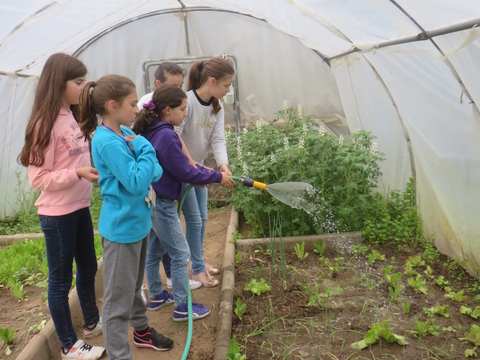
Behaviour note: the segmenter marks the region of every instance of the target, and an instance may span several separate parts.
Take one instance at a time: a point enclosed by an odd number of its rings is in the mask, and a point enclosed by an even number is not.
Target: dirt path
[[[213,359],[220,291],[221,285],[208,289],[203,287],[192,291],[193,301],[201,303],[212,308],[212,314],[202,320],[194,321],[192,343],[189,354],[188,359],[202,360]],[[175,344],[174,349],[166,353],[145,349],[138,349],[133,344],[133,329],[131,328],[128,340],[133,352],[133,359],[137,360],[158,359],[180,359],[183,353],[186,340],[188,327],[187,323],[173,323],[173,305],[163,308],[156,312],[148,311],[151,326],[164,335],[173,339]],[[230,219],[231,207],[209,211],[209,218],[207,222],[204,247],[207,259],[212,263],[221,267],[223,256],[227,229]],[[92,345],[103,345],[103,336],[89,341]],[[165,276],[162,268],[161,272],[163,287],[167,289]],[[221,280],[222,273],[216,277]],[[82,338],[82,333],[78,333],[79,338]],[[101,299],[98,304],[101,310]]]

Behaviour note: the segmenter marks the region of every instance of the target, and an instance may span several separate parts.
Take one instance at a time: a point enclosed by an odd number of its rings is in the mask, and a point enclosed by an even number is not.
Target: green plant
[[[247,308],[247,304],[246,303],[242,303],[241,299],[238,296],[237,299],[235,311],[235,313],[240,320],[242,320],[243,315]]]
[[[430,321],[430,319],[425,322],[418,320],[415,316],[415,320],[414,329],[410,330],[411,333],[416,337],[420,339],[424,336],[430,334],[436,336],[438,336],[440,327],[439,325],[435,325],[431,319]]]
[[[438,278],[433,281],[439,286],[439,287],[443,289],[448,286],[449,286],[449,281],[447,280],[445,280],[444,276],[439,276]]]
[[[345,270],[345,268],[339,264],[339,263],[345,259],[342,257],[338,257],[333,260],[335,260],[335,264],[334,264],[327,258],[323,258],[323,261],[324,263],[332,273],[336,273]]]
[[[239,252],[237,252],[235,259],[236,257],[236,262],[237,264],[241,264],[242,262],[242,254],[239,250]]]
[[[462,306],[461,305],[460,312],[462,314],[468,315],[474,319],[479,319],[480,317],[480,306],[475,307],[475,308],[472,312],[472,309],[468,307]]]
[[[447,305],[441,306],[440,304],[436,303],[437,304],[433,307],[429,308],[425,308],[423,309],[426,315],[429,317],[433,318],[435,314],[438,315],[449,318],[449,305]]]
[[[320,290],[321,284],[317,284],[314,288],[304,288],[308,295],[309,295],[309,299],[307,305],[310,306],[314,306],[318,305],[322,310],[330,302],[330,298],[336,293],[343,294],[344,292],[343,288],[339,285],[334,288],[332,286],[328,286],[322,293]]]
[[[480,327],[474,324],[470,327],[470,332],[465,333],[466,338],[459,338],[460,341],[463,341],[474,345],[474,348],[465,350],[465,357],[470,357],[477,356],[476,350],[480,345]]]
[[[423,259],[427,259],[439,261],[440,255],[438,251],[433,244],[434,243],[434,239],[433,238],[430,242],[426,241],[425,242],[424,247],[425,245],[425,249],[423,255],[422,254]]]
[[[378,153],[371,134],[364,131],[353,132],[345,139],[331,135],[321,127],[319,132],[310,116],[300,116],[294,108],[286,107],[277,113],[278,118],[266,126],[260,121],[239,136],[227,131],[225,136],[227,141],[227,148],[231,169],[235,175],[245,175],[269,184],[283,182],[309,182],[317,191],[313,198],[315,205],[314,216],[310,216],[302,210],[293,209],[264,192],[254,189],[235,187],[232,191],[228,201],[234,203],[235,207],[244,214],[246,220],[257,232],[267,227],[267,214],[273,211],[278,212],[283,220],[284,235],[294,235],[361,230],[367,213],[373,213],[373,204],[377,201],[371,191],[376,185],[381,172],[378,163],[383,160],[383,155]]]
[[[237,231],[239,230],[234,230],[236,231],[232,232],[232,242],[236,245],[238,240],[239,240],[243,238],[243,235],[242,234]]]
[[[265,281],[262,277],[260,282],[257,282],[256,279],[251,279],[250,283],[244,286],[244,290],[249,291],[254,295],[258,295],[259,296],[263,293],[267,292],[271,290],[271,286],[265,283]]]
[[[373,266],[374,262],[378,260],[381,261],[386,261],[385,255],[383,254],[382,254],[376,250],[372,250],[370,254],[368,255],[367,256],[370,266]]]
[[[424,259],[423,261],[421,255],[416,255],[418,256],[412,256],[407,259],[408,263],[409,261],[413,267],[417,267],[426,265]]]
[[[355,255],[361,255],[366,256],[367,253],[370,249],[370,247],[366,245],[360,244],[356,244],[358,245],[352,245],[351,248]]]
[[[405,274],[410,276],[414,276],[418,274],[414,268],[410,261],[406,261],[405,268]]]
[[[450,290],[445,296],[446,298],[459,302],[465,301],[468,297],[464,295],[464,290],[463,290],[456,292],[452,290]]]
[[[26,292],[24,289],[23,284],[17,281],[13,281],[9,283],[9,286],[14,294],[19,300],[20,301],[24,299],[26,294]]]
[[[405,315],[408,315],[410,312],[410,306],[407,300],[404,300],[404,301],[402,305],[402,309]]]
[[[296,243],[294,248],[294,252],[298,258],[302,261],[309,255],[307,254],[309,253],[305,252],[305,244],[304,240],[301,244],[301,245],[298,243]]]
[[[314,248],[315,246],[314,252],[317,253],[322,257],[325,255],[326,249],[326,245],[325,241],[322,241],[322,243],[320,243],[316,241],[314,241]]]
[[[12,344],[14,333],[15,335],[16,330],[15,328],[11,329],[7,328],[0,328],[0,339],[7,345],[8,345]]]
[[[422,234],[422,222],[418,212],[418,208],[416,204],[416,197],[415,180],[411,178],[406,187],[403,193],[397,190],[390,190],[386,198],[379,194],[374,195],[377,201],[370,207],[370,211],[367,214],[362,232],[363,238],[377,243],[384,243],[392,240],[399,244],[406,242],[411,242],[415,245],[424,242]]]
[[[400,293],[404,288],[404,286],[402,285],[397,285],[393,287],[389,287],[389,292],[393,300],[396,301],[398,300],[398,297]]]
[[[384,320],[380,323],[375,323],[371,325],[369,331],[367,332],[362,340],[351,344],[351,347],[357,350],[361,350],[377,342],[382,336],[388,343],[397,343],[400,345],[404,346],[408,344],[404,337],[393,333],[392,329],[387,326],[391,320]]]
[[[230,340],[228,353],[225,354],[227,360],[245,360],[247,355],[243,355],[240,353],[240,349],[238,344],[234,338]]]
[[[13,337],[16,331],[16,329],[15,328],[11,329],[7,328],[0,328],[0,339],[5,343],[6,347],[5,355],[8,356],[11,354],[11,350],[9,344],[10,346],[13,342]]]
[[[427,265],[426,270],[425,269],[424,273],[428,278],[433,279],[434,279],[433,272],[432,268],[431,267]]]
[[[423,279],[422,278],[420,274],[417,274],[416,278],[415,279],[411,278],[408,279],[408,283],[415,291],[419,291],[425,294],[426,295],[428,291],[428,287],[426,285],[426,281]]]

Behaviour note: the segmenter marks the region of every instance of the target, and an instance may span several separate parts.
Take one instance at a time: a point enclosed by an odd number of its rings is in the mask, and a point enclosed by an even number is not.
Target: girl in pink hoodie
[[[77,123],[79,112],[78,104],[81,91],[85,85],[86,69],[85,65],[74,57],[60,53],[49,56],[38,82],[33,108],[26,130],[24,146],[18,160],[22,165],[27,166],[30,183],[33,188],[41,190],[41,194],[35,204],[38,208],[40,223],[45,236],[49,272],[48,285],[48,304],[58,337],[62,345],[61,353],[62,359],[97,359],[104,355],[105,351],[103,347],[89,345],[78,339],[72,324],[68,300],[68,295],[72,282],[72,267],[74,257],[77,265],[76,281],[77,291],[84,318],[84,338],[92,338],[102,333],[102,325],[96,301],[94,284],[97,268],[92,221],[89,210],[92,187],[91,183],[99,178],[97,171],[91,167],[90,148]]]

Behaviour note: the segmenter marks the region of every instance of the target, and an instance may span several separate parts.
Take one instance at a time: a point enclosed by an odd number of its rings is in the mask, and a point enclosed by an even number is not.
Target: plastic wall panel
[[[145,18],[125,25],[101,37],[87,48],[78,58],[86,64],[88,71],[87,80],[96,80],[106,74],[118,74],[129,77],[135,82],[139,99],[144,93],[144,82],[142,70],[142,65],[146,60],[155,59],[176,58],[185,56],[186,52],[183,17],[181,14],[165,14]]]
[[[379,73],[392,95],[411,138],[417,174],[417,192],[424,223],[425,234],[434,234],[437,246],[441,251],[457,258],[462,258],[463,252],[469,259],[471,264],[477,266],[480,262],[480,249],[477,244],[480,224],[477,220],[477,209],[480,197],[480,135],[477,125],[478,120],[471,104],[460,102],[461,88],[443,61],[438,58],[438,53],[430,43],[424,43],[430,54],[408,54],[408,44],[402,45],[404,51],[396,53],[380,51],[366,55]]]
[[[16,174],[18,171],[23,185],[19,190],[23,192],[29,192],[31,191],[27,176],[27,172],[25,168],[17,163],[16,159],[22,148],[24,143],[25,130],[31,110],[33,102],[34,92],[36,81],[32,79],[18,78],[10,78],[6,76],[0,76],[0,97],[2,100],[2,106],[0,106],[0,118],[2,122],[2,127],[4,130],[0,136],[0,221],[6,216],[13,216],[19,209],[17,202],[17,181]]]
[[[353,54],[352,55],[333,61],[332,66],[349,127],[352,132],[358,129],[367,130],[377,137],[378,151],[384,153],[386,160],[380,163],[380,167],[383,174],[380,179],[379,191],[385,194],[391,189],[404,190],[407,182],[412,175],[410,157],[407,146],[407,139],[398,113],[378,76],[361,54]]]
[[[274,118],[274,113],[283,107],[283,100],[287,100],[289,106],[303,105],[304,114],[313,114],[319,117],[332,113],[344,115],[336,84],[330,69],[315,52],[307,48],[296,39],[274,30],[265,22],[239,15],[214,12],[197,12],[189,14],[189,29],[191,54],[195,56],[228,53],[237,57],[240,97],[241,119],[254,121],[260,117],[270,120]],[[222,29],[222,37],[217,37],[218,29]],[[226,106],[227,116],[231,111],[231,106]]]

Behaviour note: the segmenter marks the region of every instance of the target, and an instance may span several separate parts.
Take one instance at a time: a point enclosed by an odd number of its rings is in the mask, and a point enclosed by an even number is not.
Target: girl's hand
[[[197,169],[204,168],[209,171],[213,171],[215,170],[211,168],[197,162],[194,162],[193,166]]]
[[[125,136],[124,139],[129,143],[135,138],[139,136],[140,135],[128,135],[130,136]],[[133,147],[130,143],[130,147],[132,151],[134,151]]]
[[[228,168],[227,164],[221,164],[219,168],[219,170],[222,172],[227,174],[225,175],[231,176],[232,174],[230,170]]]
[[[230,188],[231,188],[235,185],[236,185],[235,181],[228,175],[224,172],[222,172],[222,180],[220,183],[223,187]]]
[[[140,135],[128,135],[130,136],[125,136],[124,138],[127,142],[131,142],[134,138],[138,137]]]
[[[79,179],[84,178],[90,182],[94,182],[98,180],[99,176],[98,172],[95,168],[89,167],[83,167],[81,168],[77,168],[76,171],[77,175]]]

